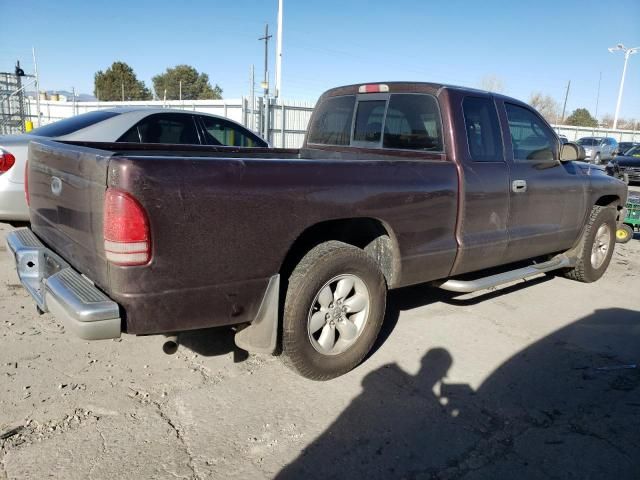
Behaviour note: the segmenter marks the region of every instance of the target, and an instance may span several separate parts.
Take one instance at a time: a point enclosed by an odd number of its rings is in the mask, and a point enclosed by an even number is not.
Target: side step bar
[[[507,283],[531,277],[542,273],[564,268],[575,266],[575,259],[569,258],[566,254],[561,254],[554,257],[549,261],[501,273],[467,281],[452,279],[436,286],[446,290],[461,293],[469,293],[498,286]]]

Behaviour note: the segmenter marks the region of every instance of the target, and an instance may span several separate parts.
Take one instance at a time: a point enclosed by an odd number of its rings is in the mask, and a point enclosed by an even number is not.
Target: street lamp
[[[626,48],[623,44],[619,43],[614,47],[608,48],[609,52],[623,51],[625,60],[620,84],[616,108],[614,119],[613,128],[614,129],[618,128],[617,127],[618,118],[622,95],[628,60],[631,55],[640,51],[640,47]]]

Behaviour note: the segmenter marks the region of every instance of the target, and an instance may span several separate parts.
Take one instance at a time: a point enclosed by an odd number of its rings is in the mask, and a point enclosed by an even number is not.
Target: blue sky
[[[506,94],[525,100],[536,90],[562,101],[568,79],[572,82],[567,111],[583,106],[595,113],[599,71],[602,78],[598,115],[614,112],[624,55],[608,53],[607,48],[621,42],[628,47],[640,46],[640,4],[639,0],[581,1],[557,1],[367,0],[284,0],[283,97],[313,101],[326,89],[343,84],[385,80],[413,80],[442,82],[479,87],[484,76],[495,75],[503,82]],[[194,0],[178,2],[137,0],[83,1],[45,1],[13,2],[2,0],[3,35],[0,44],[0,71],[11,71],[16,58],[20,58],[28,72],[32,70],[31,45],[36,48],[42,88],[93,92],[93,74],[118,59],[129,63],[149,87],[153,76],[178,63],[191,64],[221,86],[227,99],[249,94],[249,69],[254,64],[258,83],[263,72],[263,44],[257,40],[267,22],[275,34],[277,0],[235,1]],[[620,116],[640,118],[640,53],[630,58]],[[275,48],[269,50],[273,60]]]

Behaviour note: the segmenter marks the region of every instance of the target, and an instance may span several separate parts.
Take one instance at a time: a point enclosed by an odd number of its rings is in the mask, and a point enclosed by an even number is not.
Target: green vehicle
[[[632,239],[635,231],[640,231],[640,195],[636,194],[630,194],[626,203],[627,215],[623,223],[618,226],[616,233],[616,241],[619,243],[626,243]]]

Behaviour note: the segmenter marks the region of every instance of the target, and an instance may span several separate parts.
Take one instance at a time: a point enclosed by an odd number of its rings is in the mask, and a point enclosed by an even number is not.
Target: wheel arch
[[[617,195],[605,195],[598,198],[594,203],[595,206],[601,206],[605,207],[610,206],[622,207],[621,198]]]
[[[384,222],[378,219],[369,217],[357,217],[353,218],[337,219],[320,222],[310,226],[300,233],[289,249],[282,262],[280,268],[281,279],[285,281],[296,266],[308,251],[321,243],[332,240],[340,241],[361,248],[373,258],[380,268],[389,288],[393,288],[398,283],[400,275],[400,254],[397,240],[391,228]]]
[[[621,222],[625,219],[620,217],[623,215],[624,209],[624,205],[620,196],[613,194],[600,196],[594,203],[594,206],[609,207],[616,208],[616,220],[619,224]]]

